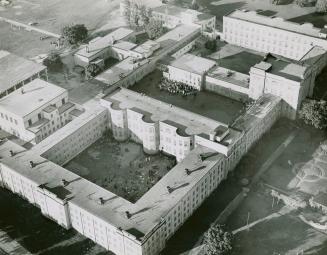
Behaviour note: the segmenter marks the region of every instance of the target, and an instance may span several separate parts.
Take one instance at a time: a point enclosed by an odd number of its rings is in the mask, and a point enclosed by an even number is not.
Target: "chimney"
[[[15,154],[12,150],[8,151],[10,152],[10,156],[12,157],[16,155]]]
[[[100,197],[99,199],[99,203],[102,205],[106,204],[105,203],[104,199],[102,198],[104,197]]]
[[[21,94],[24,94],[25,92],[23,88],[21,88]]]
[[[132,216],[130,212],[129,211],[125,211],[125,212],[127,219],[130,219]]]
[[[33,168],[37,165],[32,161],[28,162],[30,163],[30,167]]]
[[[66,187],[69,183],[67,180],[63,179],[61,181],[63,186]]]
[[[89,46],[86,46],[86,52],[89,53]]]
[[[173,192],[173,188],[172,188],[169,186],[167,186],[167,189],[169,193],[172,193]]]

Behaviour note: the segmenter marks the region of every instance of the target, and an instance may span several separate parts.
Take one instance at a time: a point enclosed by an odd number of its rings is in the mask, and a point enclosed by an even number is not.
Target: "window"
[[[38,119],[41,120],[42,116],[41,118],[41,113],[38,114]]]
[[[65,104],[65,98],[62,99],[62,104]]]
[[[28,125],[31,126],[32,124],[32,120],[30,118],[28,121]]]

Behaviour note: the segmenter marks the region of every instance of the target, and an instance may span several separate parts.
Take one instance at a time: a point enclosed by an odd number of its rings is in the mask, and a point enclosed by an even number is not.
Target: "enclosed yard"
[[[106,134],[96,142],[67,164],[65,168],[118,195],[134,203],[144,194],[172,168],[176,163],[175,158],[159,154],[152,156],[145,154],[141,145],[129,141],[125,142],[116,142],[110,133]]]
[[[136,84],[129,88],[137,92],[143,93],[151,97],[176,106],[221,122],[226,123],[230,123],[237,118],[244,109],[243,104],[237,101],[210,92],[204,91],[197,92],[195,95],[184,96],[170,93],[159,89],[159,84],[162,77],[162,71],[156,70],[141,80]]]

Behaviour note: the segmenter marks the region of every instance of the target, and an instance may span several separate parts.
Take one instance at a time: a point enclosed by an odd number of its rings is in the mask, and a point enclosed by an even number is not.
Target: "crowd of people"
[[[159,86],[160,90],[168,91],[169,93],[176,94],[180,94],[185,96],[190,95],[194,95],[196,94],[198,90],[184,83],[171,80],[170,80],[166,78],[162,78],[161,83],[160,81]]]

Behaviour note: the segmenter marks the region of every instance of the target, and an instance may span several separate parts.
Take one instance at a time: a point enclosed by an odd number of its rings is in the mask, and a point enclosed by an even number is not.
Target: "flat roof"
[[[267,116],[267,113],[275,109],[275,106],[281,102],[281,98],[277,96],[275,96],[271,94],[264,94],[256,101],[254,105],[253,105],[247,110],[245,114],[242,115],[235,120],[231,126],[233,128],[246,132],[256,126],[257,126],[258,120],[263,118],[263,117]]]
[[[97,100],[91,100],[83,104],[84,111],[77,109],[75,109],[70,113],[77,117],[55,132],[49,136],[44,139],[33,147],[34,152],[40,155],[44,154],[52,148],[57,144],[75,132],[95,117],[107,110],[101,106]]]
[[[121,109],[128,109],[137,108],[149,113],[151,116],[146,117],[154,121],[160,121],[164,122],[168,120],[175,123],[179,124],[178,128],[185,127],[184,132],[180,131],[189,135],[193,135],[203,133],[210,133],[214,131],[218,126],[225,124],[208,118],[192,112],[183,109],[160,101],[125,88],[118,88],[117,90],[102,99],[111,102],[115,103],[115,105]]]
[[[1,93],[7,90],[21,82],[42,71],[47,68],[43,65],[26,59],[15,55],[9,52],[0,49],[0,93]]]
[[[170,63],[170,65],[179,69],[185,70],[192,73],[203,74],[210,69],[216,65],[216,62],[212,60],[201,57],[191,54],[187,53],[176,59]]]
[[[172,46],[177,42],[178,42],[184,39],[190,35],[197,32],[200,33],[200,26],[192,25],[182,25],[178,26],[172,30],[171,30],[155,40],[155,41],[160,43],[161,47],[164,48]]]
[[[153,12],[156,12],[176,17],[182,18],[184,14],[185,15],[190,15],[194,16],[195,20],[193,21],[196,22],[206,20],[214,17],[215,16],[207,13],[203,13],[196,10],[185,8],[173,5],[164,4],[153,9]]]
[[[261,15],[255,11],[239,10],[235,10],[226,17],[234,18],[246,21],[263,25],[289,31],[314,37],[320,38],[319,35],[321,29],[319,28],[314,27],[312,23],[307,23],[301,24],[285,20],[283,18],[279,17],[271,16],[273,17],[262,15]]]
[[[160,223],[161,219],[177,205],[179,201],[185,197],[192,189],[224,156],[206,147],[200,146],[191,151],[187,157],[172,169],[157,183],[134,204],[95,184],[51,162],[36,154],[33,149],[28,150],[10,141],[7,141],[0,144],[0,156],[2,159],[1,163],[9,167],[16,172],[34,182],[35,184],[45,188],[62,199],[66,198],[68,202],[76,205],[105,221],[134,235],[141,237],[147,234]],[[202,161],[200,155],[210,153],[211,156]],[[70,183],[64,187],[62,185],[62,178]],[[190,175],[186,175],[186,167],[192,171]],[[34,168],[29,167],[32,160],[36,165]],[[170,194],[167,189],[167,185],[171,187],[173,191]],[[16,154],[12,158],[10,155],[10,149]],[[129,211],[131,218],[127,218],[125,212]],[[100,196],[104,200],[104,204],[99,203]]]
[[[137,60],[131,57],[129,57],[119,62],[105,71],[96,76],[95,79],[106,84],[110,86],[113,85],[127,76],[135,70],[140,67],[149,62],[148,61],[147,59],[143,60]],[[136,62],[133,61],[138,61]]]
[[[276,57],[270,54],[263,60],[267,63],[271,64],[271,68],[267,71],[270,73],[298,82],[303,80],[304,77],[307,70],[307,66],[298,64],[284,59],[279,57]]]
[[[131,42],[125,41],[119,41],[113,45],[111,46],[114,48],[118,48],[123,50],[127,50],[127,51],[132,49],[136,47],[138,45],[136,44]]]
[[[249,80],[250,76],[246,74],[245,74],[232,70],[219,66],[217,66],[208,72],[208,77],[226,81],[238,86],[246,88],[250,87],[249,86]]]
[[[123,39],[134,33],[134,31],[133,30],[121,27],[117,29],[103,37],[98,37],[92,40],[87,44],[89,45],[83,45],[82,48],[75,54],[80,55],[88,58],[98,53],[102,50],[112,45],[114,41],[118,41]]]
[[[11,93],[7,96],[1,99],[0,100],[0,108],[4,109],[18,116],[23,117],[44,106],[56,98],[67,92],[67,90],[43,80],[39,79],[36,79],[31,82],[22,87],[22,88]]]

